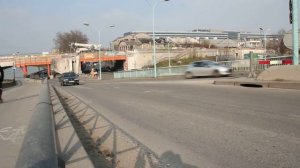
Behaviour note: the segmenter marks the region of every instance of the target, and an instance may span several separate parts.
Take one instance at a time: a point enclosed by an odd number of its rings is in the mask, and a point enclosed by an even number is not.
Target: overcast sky
[[[79,30],[88,35],[90,42],[98,42],[97,30],[102,29],[101,34],[101,40],[104,46],[108,46],[109,42],[129,31],[137,31],[139,30],[152,31],[152,9],[149,3],[153,3],[158,0],[144,0],[0,0],[0,54],[10,54],[15,52],[26,53],[36,53],[46,51],[50,51],[54,46],[53,40],[57,32],[66,32],[72,30]],[[168,2],[161,0],[159,2],[155,11],[156,17],[156,31],[186,31],[198,28],[203,29],[216,29],[258,32],[260,27],[270,30],[270,34],[282,29],[288,30],[292,28],[288,20],[288,0],[171,0]],[[116,28],[104,28],[114,24]],[[83,26],[83,23],[90,23],[89,27]]]

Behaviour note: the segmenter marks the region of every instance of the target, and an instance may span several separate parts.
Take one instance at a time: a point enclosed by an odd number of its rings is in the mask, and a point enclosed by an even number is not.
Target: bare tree
[[[88,40],[87,35],[84,34],[80,31],[76,30],[72,30],[69,32],[65,32],[63,33],[59,32],[56,34],[56,38],[54,40],[55,45],[56,49],[58,49],[60,53],[63,53],[70,52],[71,46],[70,44],[73,43],[84,43],[84,44],[88,43]]]
[[[292,52],[292,50],[286,47],[283,41],[283,39],[281,39],[279,46],[279,50],[280,54],[284,54],[282,55],[287,54],[291,54]]]
[[[290,53],[290,49],[287,48],[284,44],[283,40],[284,34],[287,32],[283,29],[281,29],[276,33],[279,35],[280,35],[282,36],[278,39],[274,40],[270,40],[267,45],[268,50],[269,49],[272,49],[276,51],[278,55],[279,54],[283,55],[289,53]]]

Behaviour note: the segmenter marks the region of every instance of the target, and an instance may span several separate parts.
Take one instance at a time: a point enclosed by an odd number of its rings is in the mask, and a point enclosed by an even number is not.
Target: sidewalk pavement
[[[41,86],[40,84],[22,82],[22,84],[12,88],[4,89],[3,98],[4,102],[0,104],[0,165],[1,168],[9,168],[14,167],[25,135],[27,127],[35,107],[38,101],[39,93]]]
[[[259,75],[257,78],[240,78],[221,80],[216,80],[215,79],[214,84],[219,85],[232,85],[236,86],[257,87],[272,88],[291,89],[295,89],[300,90],[300,65],[287,65],[285,66],[273,66],[265,70],[261,73]]]
[[[270,81],[263,80],[265,81],[254,79],[256,78],[248,78],[244,77],[242,78],[224,79],[216,79],[213,83],[213,84],[218,85],[230,85],[235,86],[254,87],[272,88],[289,89],[293,89],[300,90],[300,81],[296,81],[278,80],[268,80]]]

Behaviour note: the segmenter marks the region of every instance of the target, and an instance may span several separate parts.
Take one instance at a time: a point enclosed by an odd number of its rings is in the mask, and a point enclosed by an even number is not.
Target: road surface
[[[280,167],[293,168],[300,167],[300,91],[292,90],[235,87],[229,86],[216,86],[209,84],[210,79],[202,79],[184,80],[180,79],[172,80],[132,80],[85,81],[78,86],[63,87],[68,91],[86,102],[127,132],[152,150],[163,159],[168,161],[172,167],[195,168],[249,168],[260,167],[269,168]],[[60,87],[58,82],[54,79],[53,84]]]

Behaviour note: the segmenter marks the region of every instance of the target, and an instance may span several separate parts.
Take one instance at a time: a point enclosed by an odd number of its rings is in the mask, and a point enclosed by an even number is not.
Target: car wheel
[[[190,72],[186,72],[185,74],[185,78],[188,79],[192,79],[193,78],[193,74]]]
[[[213,75],[215,77],[220,77],[221,75],[219,71],[220,70],[214,70]]]
[[[79,85],[79,82],[76,84]]]

